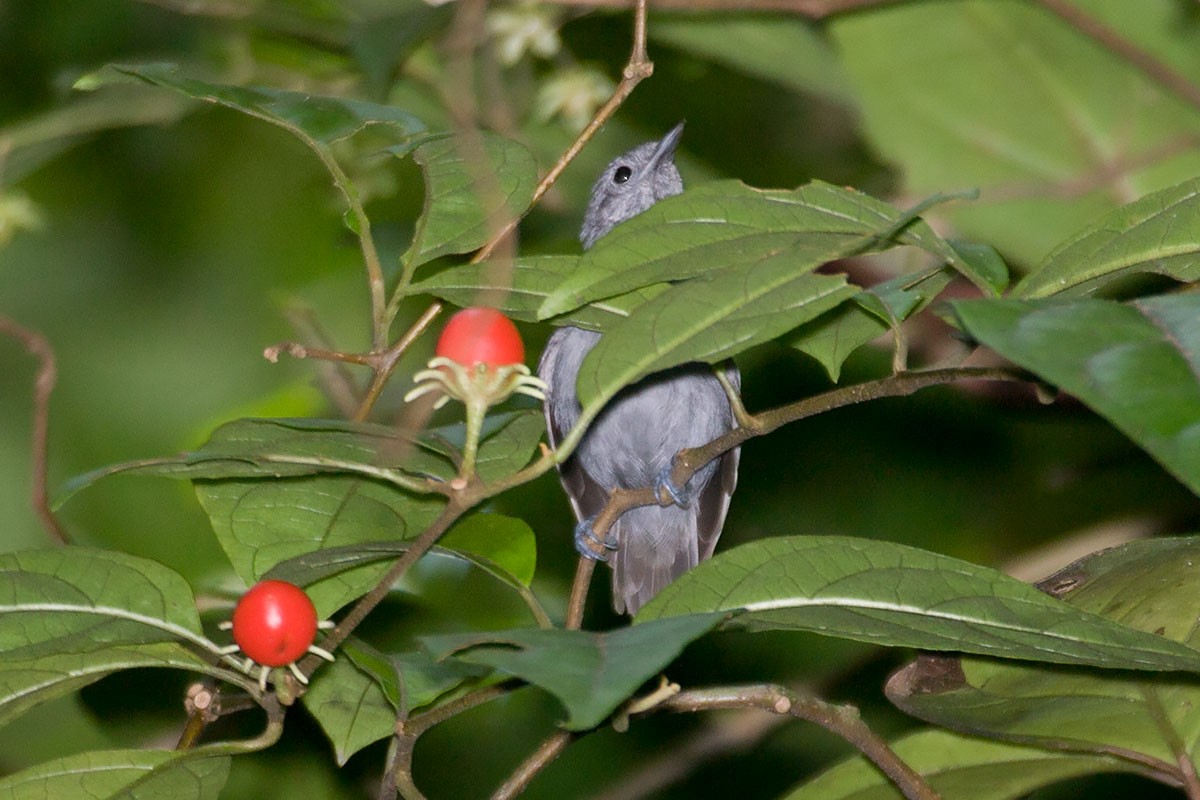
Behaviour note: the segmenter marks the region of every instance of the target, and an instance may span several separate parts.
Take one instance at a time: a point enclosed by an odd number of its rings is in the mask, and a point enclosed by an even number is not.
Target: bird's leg
[[[614,551],[618,549],[618,544],[614,535],[610,533],[605,539],[601,540],[595,534],[593,526],[597,516],[592,516],[581,521],[576,525],[574,538],[576,550],[583,556],[596,561],[607,562],[607,557],[598,550]]]
[[[655,497],[665,505],[668,499],[676,505],[682,508],[687,508],[692,500],[691,494],[688,490],[686,484],[681,487],[676,485],[672,477],[674,458],[656,475],[654,486]]]

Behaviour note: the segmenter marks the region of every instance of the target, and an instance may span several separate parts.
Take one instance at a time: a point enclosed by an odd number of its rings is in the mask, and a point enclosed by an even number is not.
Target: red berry
[[[277,580],[265,580],[256,584],[243,595],[235,608],[232,619],[232,632],[235,642],[248,657],[258,664],[269,667],[287,666],[305,654],[314,641],[318,627],[317,613],[313,603],[302,589],[290,583]]]
[[[434,353],[468,367],[481,363],[494,367],[524,363],[524,346],[519,333],[512,321],[495,309],[483,307],[473,307],[459,311],[450,318],[440,336]]]

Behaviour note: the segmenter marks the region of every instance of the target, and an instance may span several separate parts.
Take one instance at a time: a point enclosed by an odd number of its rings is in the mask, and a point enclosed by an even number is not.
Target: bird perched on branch
[[[575,534],[576,549],[584,556],[605,561],[588,543],[611,552],[613,606],[617,612],[633,614],[671,581],[711,555],[722,529],[736,480],[740,450],[733,449],[698,470],[684,487],[674,486],[669,475],[677,451],[706,444],[735,426],[729,399],[709,365],[692,363],[650,375],[616,395],[591,425],[571,457],[560,466],[560,477],[579,522]],[[683,184],[673,158],[684,127],[681,122],[662,139],[641,144],[610,163],[593,186],[580,235],[585,250],[620,222],[642,213],[658,201],[682,192]],[[575,385],[582,361],[600,338],[600,333],[567,326],[554,332],[541,358],[537,374],[549,384],[544,408],[552,443],[557,445],[579,418],[581,411]],[[591,524],[615,488],[635,489],[653,486],[660,497],[673,497],[672,505],[635,507],[620,515],[603,542],[596,539]],[[740,385],[740,375],[731,364],[726,373],[735,389]]]

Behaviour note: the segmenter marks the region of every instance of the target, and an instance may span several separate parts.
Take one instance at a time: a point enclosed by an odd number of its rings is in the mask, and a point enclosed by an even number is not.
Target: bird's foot
[[[593,529],[594,517],[590,517],[579,522],[575,529],[574,540],[577,551],[584,557],[601,562],[607,562],[607,557],[601,551],[614,551],[618,549],[618,544],[614,536],[610,535],[603,540],[597,537]]]
[[[654,489],[656,497],[662,500],[665,494],[674,504],[682,508],[688,508],[692,498],[686,486],[681,487],[676,485],[672,479],[673,461],[662,469],[655,478]]]

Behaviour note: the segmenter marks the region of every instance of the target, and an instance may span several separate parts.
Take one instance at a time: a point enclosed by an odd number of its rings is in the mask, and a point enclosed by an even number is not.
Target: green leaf
[[[216,800],[228,777],[230,762],[229,757],[202,757],[193,752],[150,750],[115,750],[83,753],[48,762],[0,779],[0,800],[46,800],[50,798],[104,798],[108,800]]]
[[[994,290],[993,294],[998,294],[1007,288],[1010,277],[1008,267],[998,252],[990,245],[963,240],[949,240],[948,243],[964,264],[968,265],[971,272]]]
[[[493,482],[509,477],[529,464],[545,431],[545,419],[540,409],[528,409],[501,415],[490,415],[486,420],[476,459],[476,474],[485,482]],[[464,426],[456,426],[455,431],[465,432]],[[461,447],[461,436],[454,440]]]
[[[317,721],[334,748],[338,765],[343,766],[355,753],[374,742],[394,734],[397,717],[396,709],[388,700],[379,684],[356,666],[352,659],[340,655],[333,663],[325,665],[314,675],[309,688],[302,698],[304,705]]]
[[[212,524],[218,540],[239,576],[249,585],[258,580],[279,562],[321,549],[349,546],[378,540],[382,535],[402,539],[416,536],[435,519],[445,501],[438,497],[409,495],[396,488],[358,477],[322,477],[279,479],[196,481],[196,493]],[[309,595],[323,617],[368,591],[387,569],[387,564],[374,564],[343,572],[309,587]]]
[[[482,133],[478,140],[453,137],[439,138],[421,144],[413,151],[413,157],[422,167],[426,184],[425,204],[412,243],[403,260],[413,268],[443,255],[468,252],[481,246],[505,224],[522,214],[530,204],[537,181],[537,166],[533,155],[521,144],[493,134]]]
[[[926,730],[904,736],[891,744],[893,751],[907,764],[924,777],[943,800],[1018,800],[1039,788],[1066,779],[1103,772],[1138,771],[1131,765],[1111,757],[1055,752],[1029,747],[998,743],[939,730]],[[785,795],[783,800],[903,800],[903,793],[877,768],[861,755],[843,761]]]
[[[71,479],[62,486],[54,501],[59,507],[77,492],[103,478],[120,473],[188,479],[228,479],[276,478],[345,473],[406,486],[416,484],[426,476],[448,481],[457,473],[454,448],[446,445],[454,435],[453,429],[434,429],[418,440],[403,436],[394,427],[346,421],[296,418],[266,419],[249,418],[232,421],[218,427],[200,449],[175,456],[134,461],[105,466]]]
[[[555,695],[569,711],[565,727],[571,730],[585,730],[597,726],[642,685],[675,659],[685,646],[713,628],[724,615],[709,614],[680,617],[627,627],[604,633],[556,629],[522,630],[428,637],[423,640],[432,652],[443,657],[451,655],[457,660],[489,666],[532,683]]]
[[[1001,572],[946,556],[889,542],[832,536],[774,537],[736,547],[700,564],[667,587],[638,613],[636,622],[700,613],[742,611],[729,624],[752,630],[805,630],[883,645],[979,653],[1003,657],[1119,668],[1159,670],[1200,670],[1200,651],[1076,610]]]
[[[211,652],[217,648],[203,636],[191,589],[181,576],[161,564],[117,552],[83,547],[66,547],[0,555],[0,661],[36,660],[47,656],[95,651],[100,648],[183,640]]]
[[[81,80],[81,88],[91,88],[120,80],[120,76],[127,76],[180,92],[195,99],[218,104],[275,124],[314,145],[325,146],[350,137],[368,128],[386,133],[394,141],[407,142],[427,136],[425,124],[403,109],[354,99],[261,87],[247,87],[207,82],[182,75],[175,65],[166,64],[138,65],[111,65]]]
[[[1147,195],[1098,219],[1051,252],[1040,266],[1014,288],[1014,297],[1037,298],[1054,294],[1083,295],[1122,275],[1143,272],[1159,273],[1182,281],[1200,280],[1200,178],[1193,179]]]
[[[526,587],[531,585],[534,575],[537,551],[536,538],[531,527],[522,519],[491,513],[479,513],[467,517],[455,524],[439,542],[441,547],[459,553],[480,563],[486,562],[502,569]]]
[[[463,687],[479,685],[479,680],[489,672],[485,667],[465,663],[451,659],[437,660],[424,648],[390,655],[390,661],[395,673],[395,681],[390,685],[385,681],[382,685],[390,701],[407,714],[440,700],[457,695]]]
[[[656,15],[648,29],[649,35],[654,39],[756,77],[848,105],[852,102],[846,76],[827,40],[814,26],[801,18],[775,15],[737,17],[673,13],[669,15]]]
[[[539,314],[555,314],[591,300],[651,282],[684,281],[635,308],[627,319],[616,322],[584,359],[576,386],[588,420],[615,392],[646,375],[687,362],[717,362],[779,336],[833,308],[857,292],[841,275],[812,274],[823,263],[904,243],[915,245],[938,255],[993,293],[993,288],[917,217],[922,210],[947,198],[937,196],[904,213],[859,192],[813,183],[791,192],[762,192],[731,181],[669,198],[614,229],[584,256],[580,271],[569,278],[544,304]]]
[[[949,268],[942,267],[912,275],[903,275],[865,289],[853,298],[855,302],[843,304],[802,325],[786,337],[787,344],[817,359],[835,383],[839,378],[842,365],[853,352],[891,330],[893,324],[897,324],[927,307],[951,281],[953,274]]]
[[[637,308],[629,318],[609,329],[587,355],[579,371],[577,389],[582,406],[596,409],[628,385],[651,373],[689,362],[715,363],[780,335],[834,307],[856,294],[857,288],[846,284],[844,275],[811,275],[811,271],[828,259],[821,256],[799,265],[791,256],[772,257],[739,271],[726,271],[705,280],[694,280],[669,290]]]
[[[1177,758],[1170,741],[1174,737],[1189,754],[1200,745],[1200,690],[1192,676],[1098,671],[996,661],[980,658],[922,658],[896,673],[888,684],[888,696],[905,711],[941,725],[976,734],[1031,743],[1051,748],[1111,754],[1170,774],[1177,774]],[[1168,642],[1200,647],[1194,606],[1200,583],[1195,564],[1200,562],[1200,537],[1190,536],[1133,542],[1086,557],[1038,584],[1074,608],[1099,615]]]
[[[945,211],[958,229],[1028,264],[1038,263],[1058,242],[1126,201],[1200,173],[1200,150],[1180,144],[1194,139],[1200,119],[1195,109],[1165,90],[1123,56],[1099,45],[1037,4],[970,0],[952,3],[900,3],[861,14],[837,15],[828,26],[860,101],[867,136],[880,154],[903,173],[905,192],[916,195],[966,184],[980,187],[981,202]],[[1181,23],[1175,0],[1144,0],[1140,2],[1086,2],[1072,5],[1158,58],[1166,58],[1194,82],[1200,79],[1200,65],[1191,28]]]
[[[60,491],[58,503],[104,476],[127,473],[192,479],[220,543],[237,572],[248,585],[258,580],[278,563],[321,549],[351,547],[385,538],[400,540],[416,536],[436,517],[445,501],[439,494],[414,494],[401,487],[422,484],[429,477],[447,480],[454,475],[464,434],[462,424],[428,431],[417,441],[398,435],[394,428],[332,420],[286,419],[244,419],[221,426],[199,450],[178,456],[109,466],[75,478]],[[490,415],[485,421],[476,470],[485,481],[505,478],[528,463],[544,431],[544,417],[535,409]],[[388,567],[377,562],[387,555],[366,559],[358,570],[333,569],[326,574],[329,579],[309,588],[311,597],[324,616],[369,590]]]
[[[479,678],[488,676],[488,668],[452,660],[437,660],[425,649],[385,654],[352,636],[338,652],[348,657],[361,674],[373,680],[382,691],[389,704],[406,716],[418,709],[448,697],[457,696],[462,688],[480,686]]]
[[[528,587],[531,583],[536,562],[536,541],[533,531],[523,520],[492,513],[479,513],[464,518],[451,529],[429,553],[434,556],[445,556],[468,561],[515,588]],[[393,560],[408,550],[408,542],[379,541],[315,550],[279,563],[262,577],[283,580],[305,586],[366,564]]]
[[[98,644],[89,650],[89,642],[81,636],[74,640],[73,645],[79,648],[76,652],[58,652],[27,658],[0,658],[0,726],[4,725],[38,704],[77,690],[117,671],[142,668],[172,668],[217,675],[221,671],[183,646],[167,642],[153,644],[121,645]]]
[[[956,262],[957,254],[924,223],[868,195],[816,181],[791,191],[754,189],[736,181],[718,181],[666,199],[613,229],[582,257],[577,269],[545,300],[539,311],[540,318],[554,317],[595,300],[616,296],[652,284],[689,279],[725,271],[740,273],[757,264],[786,262],[789,254],[797,272],[809,271],[835,257],[885,249],[895,242],[917,246]],[[750,282],[736,294],[754,296],[757,285]]]
[[[77,492],[108,476],[130,474],[189,479],[241,479],[298,477],[334,474],[346,474],[393,484],[399,487],[424,489],[424,479],[449,480],[455,476],[465,435],[463,423],[425,431],[419,438],[408,437],[390,426],[331,419],[286,418],[244,418],[219,426],[200,449],[174,456],[119,463],[94,470],[66,481],[54,500],[57,508]],[[504,478],[527,464],[544,431],[544,418],[536,408],[490,415],[484,421],[476,470],[486,481]]]
[[[1200,494],[1200,359],[1200,294],[1183,294],[1146,299],[1129,305],[1099,300],[1064,302],[989,300],[955,302],[954,309],[967,332],[1000,354],[1079,399],[1115,425],[1194,492]]]
[[[579,268],[580,256],[556,255],[519,257],[508,270],[493,262],[464,265],[445,270],[413,286],[413,291],[430,294],[462,307],[479,304],[484,296],[497,308],[513,319],[532,322],[538,320],[538,310],[554,290]],[[666,289],[666,285],[657,285],[594,302],[553,319],[556,324],[567,324],[591,330],[602,330],[617,320],[627,317],[632,309]]]

